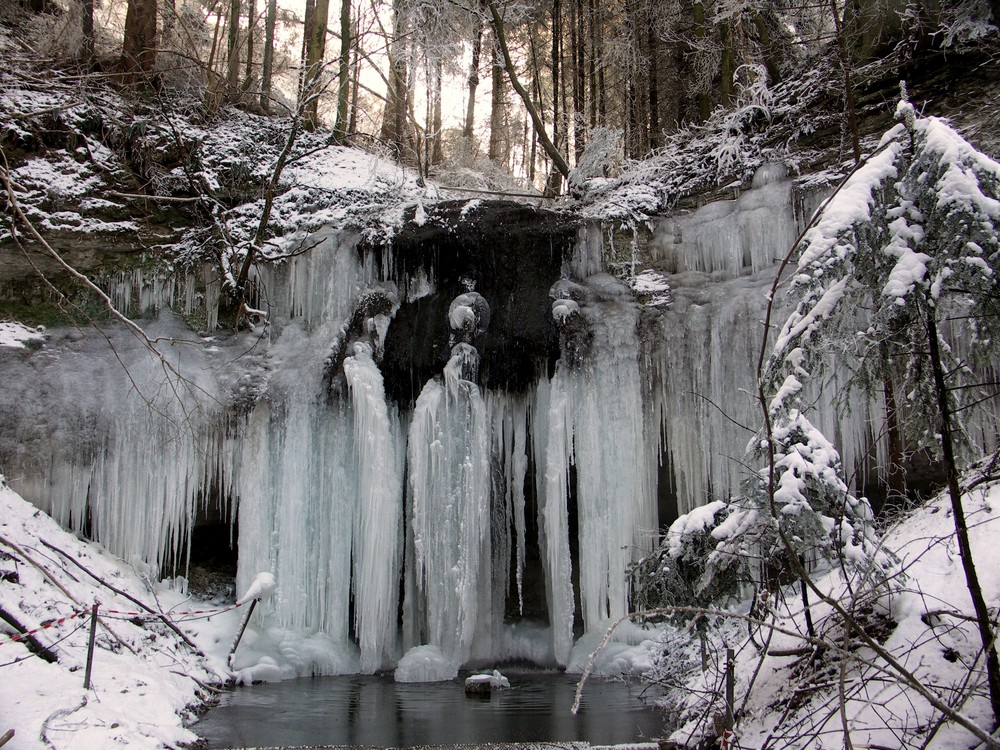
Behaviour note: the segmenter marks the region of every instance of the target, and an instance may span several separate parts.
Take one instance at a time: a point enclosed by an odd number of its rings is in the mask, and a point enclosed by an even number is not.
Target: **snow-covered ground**
[[[844,725],[849,727],[853,747],[882,748],[924,747],[936,750],[956,750],[980,746],[969,730],[942,721],[939,712],[866,648],[853,645],[842,676],[836,652],[809,649],[798,586],[788,589],[782,601],[772,604],[764,625],[752,626],[754,640],[748,639],[744,622],[734,619],[719,626],[720,640],[735,649],[736,708],[741,709],[735,730],[743,748],[845,748]],[[884,546],[900,558],[893,593],[858,607],[854,614],[866,622],[866,632],[884,645],[917,680],[986,732],[992,725],[980,641],[958,551],[950,502],[943,494],[904,516],[884,537]],[[700,661],[697,645],[671,632],[669,648],[651,673],[665,684],[679,679],[683,686],[670,705],[683,725],[672,737],[679,742],[697,741],[704,733],[711,734],[711,713],[720,709],[721,672],[714,668],[702,675],[695,665]],[[995,613],[1000,602],[1000,483],[994,480],[975,487],[963,497],[976,564],[989,607]],[[813,596],[812,613],[818,636],[835,647],[847,643],[842,623],[826,604],[817,604]],[[820,590],[843,592],[843,577],[836,570],[816,577]],[[709,709],[706,693],[716,702]]]
[[[18,496],[0,480],[0,604],[5,619],[0,625],[0,735],[12,728],[16,732],[4,750],[30,750],[45,748],[103,749],[119,746],[137,750],[173,747],[198,739],[185,725],[196,719],[196,711],[212,696],[212,687],[227,679],[226,656],[240,622],[241,610],[188,599],[172,581],[156,582],[91,543],[81,541]],[[91,620],[90,610],[96,603],[100,614],[89,689],[83,688]],[[203,657],[148,612],[111,586],[165,615],[203,651]],[[8,618],[28,631],[57,658],[52,664],[29,651]],[[188,614],[221,609],[218,614]]]

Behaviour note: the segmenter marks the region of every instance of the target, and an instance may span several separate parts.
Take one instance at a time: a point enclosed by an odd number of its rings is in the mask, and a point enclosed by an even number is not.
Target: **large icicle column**
[[[578,589],[584,631],[595,632],[628,612],[627,566],[652,546],[657,534],[655,478],[655,430],[650,430],[649,408],[643,397],[638,307],[626,286],[608,274],[596,274],[577,284],[565,278],[552,287],[552,315],[560,327],[563,353],[550,384],[540,390],[538,412],[546,433],[538,436],[536,462],[545,467],[538,482],[544,501],[542,512],[555,656],[562,665],[568,663],[572,644],[574,608],[568,518],[571,491],[577,526]]]
[[[491,484],[490,425],[482,396],[476,382],[480,355],[469,342],[477,330],[484,330],[489,320],[489,307],[479,294],[469,293],[458,296],[450,308],[449,319],[453,332],[460,335],[442,377],[429,380],[417,400],[410,429],[408,479],[411,492],[411,525],[413,534],[415,589],[415,603],[409,609],[421,623],[426,645],[436,646],[456,669],[470,658],[480,619],[490,622],[497,613],[491,612]]]

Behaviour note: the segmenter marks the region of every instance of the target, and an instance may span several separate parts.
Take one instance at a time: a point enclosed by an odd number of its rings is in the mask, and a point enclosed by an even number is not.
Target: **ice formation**
[[[267,326],[233,336],[192,335],[167,309],[169,301],[188,313],[220,293],[210,282],[198,296],[191,279],[158,280],[136,271],[111,279],[116,300],[148,313],[165,310],[149,330],[166,340],[157,356],[119,332],[110,334],[127,373],[110,361],[106,345],[69,332],[51,333],[41,350],[0,349],[7,378],[0,405],[13,419],[0,444],[0,461],[12,485],[67,526],[87,533],[144,571],[184,571],[194,522],[208,507],[232,522],[239,555],[237,591],[247,591],[260,571],[273,573],[278,589],[258,610],[283,662],[260,662],[260,673],[288,675],[396,668],[398,680],[448,679],[462,666],[524,657],[567,665],[577,661],[575,635],[596,633],[629,610],[626,567],[654,543],[665,495],[681,513],[736,488],[747,434],[733,423],[754,424],[751,386],[771,262],[782,254],[795,230],[787,182],[779,179],[726,204],[660,226],[650,247],[659,264],[672,264],[670,308],[642,307],[628,286],[604,271],[601,228],[585,227],[551,280],[549,297],[526,306],[541,340],[549,335],[560,355],[542,366],[526,387],[484,387],[489,342],[519,334],[499,311],[503,302],[463,277],[446,286],[433,266],[409,265],[404,277],[390,273],[397,258],[358,251],[357,238],[328,230],[309,238],[313,250],[261,271],[255,282],[270,313]],[[414,387],[414,402],[389,398],[383,358],[400,304],[438,315],[444,355]],[[870,427],[867,412],[823,431],[862,445]],[[433,344],[429,335],[405,343],[414,350]]]

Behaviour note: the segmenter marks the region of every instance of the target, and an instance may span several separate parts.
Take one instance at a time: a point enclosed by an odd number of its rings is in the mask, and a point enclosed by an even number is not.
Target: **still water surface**
[[[663,723],[660,715],[642,700],[644,685],[637,683],[587,681],[579,714],[570,713],[578,676],[555,673],[520,673],[504,671],[512,687],[483,698],[465,697],[462,681],[418,684],[395,683],[390,676],[356,676],[307,678],[234,689],[223,697],[220,707],[210,710],[192,729],[208,742],[207,748],[344,744],[398,747],[432,744],[508,742],[547,742],[586,741],[596,745],[633,742],[659,736]]]

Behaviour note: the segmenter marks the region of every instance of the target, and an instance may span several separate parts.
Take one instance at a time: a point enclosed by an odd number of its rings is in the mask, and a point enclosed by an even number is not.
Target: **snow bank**
[[[186,726],[207,697],[200,684],[221,682],[222,674],[174,633],[127,598],[98,582],[98,577],[152,607],[189,609],[180,593],[163,588],[152,590],[134,571],[96,545],[80,541],[9,489],[0,475],[0,606],[58,657],[52,664],[32,654],[10,625],[0,622],[0,732],[13,728],[16,734],[4,750],[41,750],[47,747],[98,750],[121,745],[137,750],[158,750],[198,739]],[[97,602],[102,614],[97,634],[90,689],[83,688],[90,619],[88,610]],[[190,634],[184,615],[176,611],[170,618]],[[202,630],[210,635],[214,624]]]
[[[0,347],[17,348],[26,348],[30,344],[39,344],[45,340],[43,329],[32,329],[15,322],[6,322],[0,321]]]

